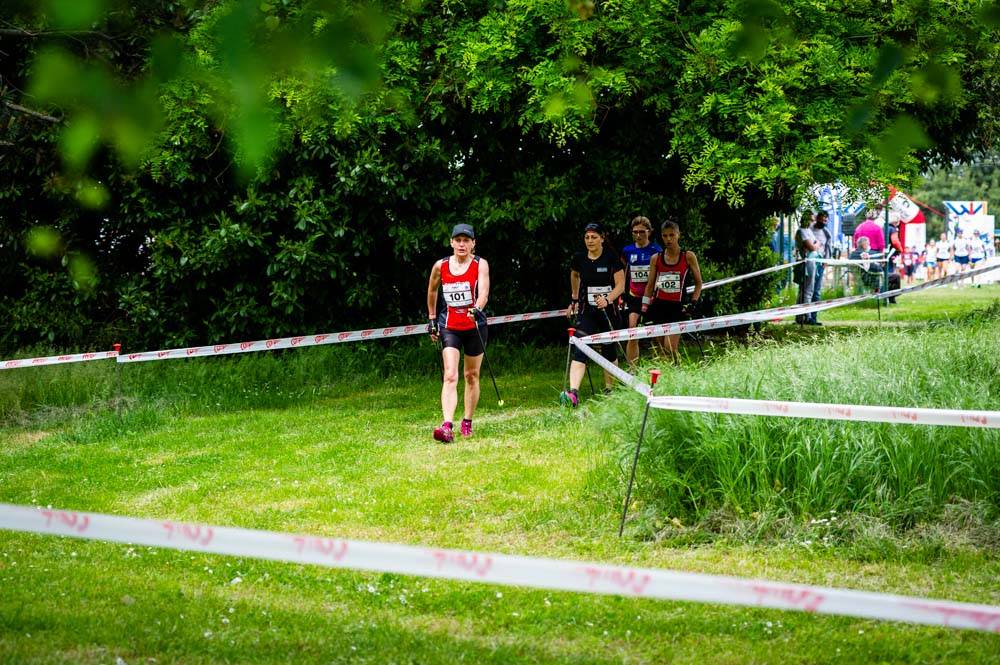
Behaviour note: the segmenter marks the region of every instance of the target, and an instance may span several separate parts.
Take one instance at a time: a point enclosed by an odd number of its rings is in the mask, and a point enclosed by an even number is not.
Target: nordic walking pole
[[[604,314],[606,320],[609,326],[609,333],[615,330],[614,326],[612,325],[610,317],[607,312],[607,306],[605,309],[601,310]],[[620,341],[616,341],[617,345],[622,356],[627,359],[627,355],[624,350],[622,346]]]
[[[619,537],[622,537],[633,485],[642,441],[648,418],[650,403],[647,398],[646,406],[637,444],[634,455],[633,462],[619,529]],[[650,370],[650,397],[661,373],[660,370]]]
[[[117,392],[116,407],[117,416],[121,414],[122,390],[121,364],[116,357],[116,388]],[[116,353],[120,354],[121,350],[121,343],[114,343],[113,348]]]
[[[567,358],[565,375],[564,388],[565,392],[569,390],[569,379],[572,350],[572,344],[568,342]],[[567,329],[568,334],[568,338],[572,338],[575,333],[575,328],[571,327]]]
[[[500,397],[500,396],[494,374],[491,367],[486,350],[486,346],[479,330],[478,321],[474,317],[475,329],[483,351],[484,360],[491,378],[497,397],[497,405],[503,408],[504,402]]]
[[[586,369],[586,373],[591,390],[592,396],[596,396],[596,391],[592,380],[590,370],[589,372],[590,367],[589,363],[585,365]]]

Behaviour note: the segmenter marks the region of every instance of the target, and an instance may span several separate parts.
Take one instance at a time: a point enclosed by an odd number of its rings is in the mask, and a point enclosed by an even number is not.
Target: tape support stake
[[[741,605],[963,628],[1000,633],[1000,607],[848,590],[655,569],[619,567],[600,564],[347,540],[332,538],[133,518],[0,504],[0,528],[23,532],[162,547],[174,549],[377,572],[387,572],[455,580],[622,596]]]

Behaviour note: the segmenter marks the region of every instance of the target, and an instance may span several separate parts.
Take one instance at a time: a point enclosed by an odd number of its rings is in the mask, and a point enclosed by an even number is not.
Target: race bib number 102
[[[679,293],[681,290],[681,277],[679,272],[660,272],[657,276],[656,286],[660,290],[666,293]]]

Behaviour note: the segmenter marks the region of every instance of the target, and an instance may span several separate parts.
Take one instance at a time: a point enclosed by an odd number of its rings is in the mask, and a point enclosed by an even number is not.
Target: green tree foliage
[[[930,0],[895,3],[740,0],[476,1],[375,6],[304,0],[119,4],[91,2],[70,11],[54,0],[39,10],[29,5],[8,11],[1,46],[15,55],[3,69],[3,157],[0,316],[14,323],[0,333],[0,345],[10,347],[47,339],[62,346],[126,335],[131,345],[195,342],[420,319],[429,265],[447,252],[447,231],[454,222],[471,221],[480,233],[479,250],[494,265],[494,311],[511,312],[563,304],[568,294],[566,268],[586,222],[605,221],[621,240],[631,215],[680,218],[684,244],[700,252],[707,277],[752,270],[772,261],[766,246],[768,213],[794,208],[810,184],[838,180],[865,190],[874,182],[907,186],[932,161],[964,159],[995,140],[997,117],[997,13],[994,4]],[[753,306],[770,288],[762,280],[714,293],[716,310]],[[27,233],[39,224],[55,230],[59,240],[47,256],[28,252]]]

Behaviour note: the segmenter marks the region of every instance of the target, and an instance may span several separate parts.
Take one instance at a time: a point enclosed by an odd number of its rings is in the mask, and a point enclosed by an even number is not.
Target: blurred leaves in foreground
[[[149,36],[148,58],[136,76],[116,69],[114,59],[87,57],[72,41],[41,47],[33,61],[28,93],[40,103],[63,110],[67,121],[60,137],[61,154],[68,170],[82,172],[103,143],[111,147],[129,170],[137,168],[158,140],[164,121],[160,96],[175,83],[193,84],[211,96],[213,118],[222,133],[228,137],[241,176],[250,177],[267,164],[273,152],[278,131],[278,121],[270,87],[286,76],[323,84],[351,99],[375,89],[380,81],[376,54],[391,25],[385,15],[371,5],[334,2],[326,0],[272,3],[234,0],[222,4],[189,2],[199,23],[197,28],[184,36],[164,29]],[[105,9],[114,14],[120,10],[93,0],[49,0],[39,20],[61,30],[87,30],[102,18]],[[126,24],[124,29],[140,29]]]

